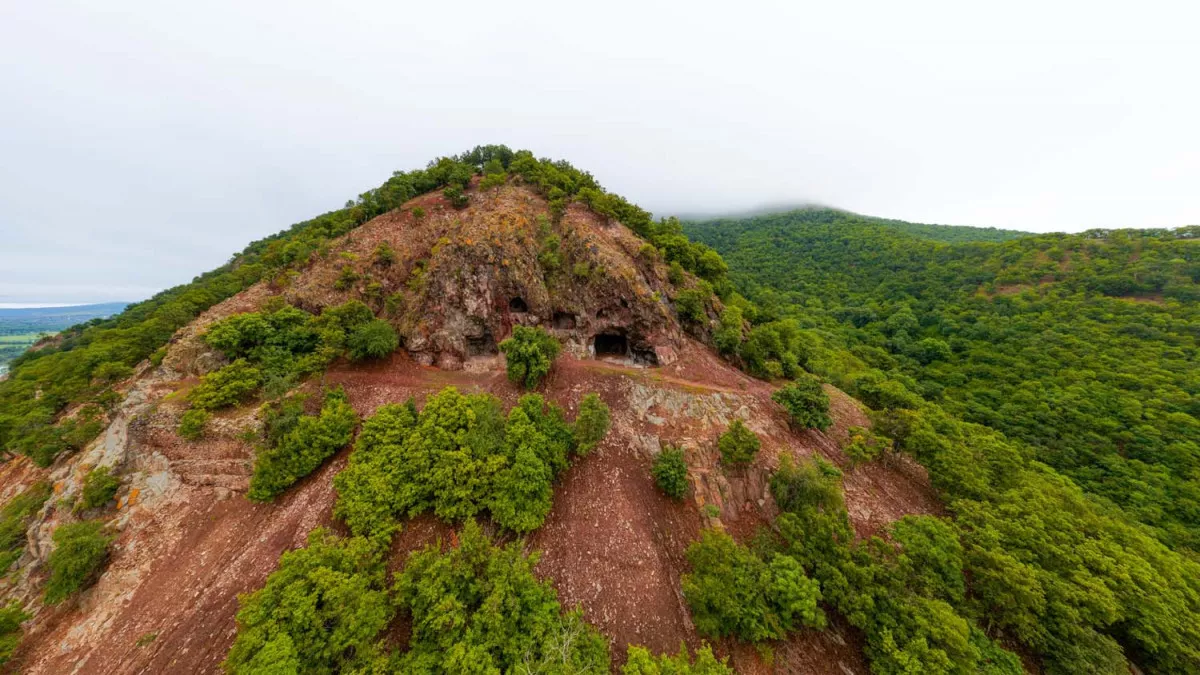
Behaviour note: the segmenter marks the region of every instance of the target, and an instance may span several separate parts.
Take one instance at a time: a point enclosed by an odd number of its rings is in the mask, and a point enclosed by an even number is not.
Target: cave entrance
[[[553,319],[552,320],[554,328],[566,330],[576,328],[576,319],[575,315],[568,312],[556,311],[553,315]]]
[[[631,356],[634,363],[647,366],[657,367],[659,364],[657,353],[652,345],[648,344],[636,344],[631,349]]]
[[[525,313],[529,311],[527,303],[521,297],[517,296],[512,298],[509,303],[509,309],[514,312],[518,312]]]
[[[468,336],[466,339],[466,357],[490,356],[498,354],[498,347],[496,342],[490,331],[485,329],[481,335],[477,336]]]
[[[627,337],[621,334],[605,333],[595,335],[594,340],[594,352],[596,357],[607,356],[617,356],[624,357],[629,354],[629,345]]]

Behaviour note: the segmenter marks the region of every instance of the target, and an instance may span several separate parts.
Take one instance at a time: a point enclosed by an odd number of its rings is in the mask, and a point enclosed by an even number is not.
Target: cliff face
[[[243,432],[259,425],[255,404],[215,415],[203,441],[186,442],[175,433],[187,389],[224,361],[199,338],[218,318],[259,309],[276,296],[311,311],[361,298],[402,332],[404,348],[385,361],[362,366],[339,362],[301,386],[309,391],[340,384],[360,416],[385,403],[424,398],[448,386],[493,393],[511,406],[521,393],[507,380],[496,346],[518,324],[545,326],[568,347],[541,389],[546,397],[570,411],[584,393],[597,392],[612,409],[612,429],[597,451],[575,462],[556,485],[553,510],[544,526],[528,537],[528,547],[545,552],[537,570],[555,585],[564,606],[580,605],[588,619],[610,637],[615,656],[633,642],[661,652],[700,644],[679,589],[687,545],[709,524],[746,538],[774,513],[766,478],[784,455],[820,455],[847,466],[840,449],[848,426],[866,423],[856,403],[832,388],[834,426],[827,433],[790,431],[782,410],[770,400],[771,386],[732,369],[703,343],[708,326],[681,327],[669,302],[679,287],[671,283],[667,266],[631,232],[576,205],[554,220],[544,199],[512,184],[484,192],[472,190],[468,207],[454,210],[440,195],[425,195],[337,240],[300,274],[263,283],[214,307],[175,336],[160,366],[144,363],[125,385],[126,399],[111,415],[106,431],[85,449],[43,472],[21,459],[0,467],[0,496],[45,477],[56,491],[30,528],[27,548],[3,591],[37,611],[14,663],[21,673],[217,672],[234,636],[237,595],[260,587],[284,551],[300,546],[314,526],[332,525],[333,476],[345,465],[346,449],[271,504],[253,504],[245,496],[255,451]],[[60,607],[43,608],[37,599],[54,526],[81,517],[104,517],[120,531],[110,563],[95,586]],[[898,517],[939,509],[922,471],[899,461],[846,470],[846,502],[858,533],[871,534]],[[762,663],[754,649],[721,643],[740,672],[867,672],[853,631],[837,625],[822,633],[802,632],[778,649],[774,665]],[[78,515],[65,505],[94,466],[113,466],[125,478],[116,509]],[[655,489],[649,470],[652,458],[667,444],[686,448],[694,498],[674,503]],[[751,466],[733,473],[719,468],[716,439],[733,419],[742,419],[763,439],[763,450]],[[402,565],[407,552],[450,533],[449,527],[429,517],[408,522],[394,543],[393,568]]]
[[[399,325],[407,349],[419,363],[458,370],[468,358],[496,354],[496,344],[517,324],[543,326],[558,337],[572,354],[583,356],[606,353],[653,365],[674,361],[684,335],[669,302],[676,289],[668,279],[668,268],[651,246],[618,223],[603,219],[579,204],[572,204],[557,220],[546,201],[531,188],[508,185],[472,194],[468,207],[454,210],[440,194],[426,195],[357,229],[319,263],[291,283],[283,295],[293,304],[313,310],[352,298],[361,298]],[[680,286],[695,283],[687,278]]]

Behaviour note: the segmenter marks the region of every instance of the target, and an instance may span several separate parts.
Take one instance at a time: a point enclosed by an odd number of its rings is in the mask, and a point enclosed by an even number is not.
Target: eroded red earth
[[[613,429],[597,451],[579,460],[560,478],[550,518],[525,544],[542,552],[537,571],[554,585],[564,606],[581,606],[587,618],[611,638],[615,660],[621,662],[626,644],[643,644],[657,651],[676,651],[681,643],[699,645],[680,590],[687,546],[711,520],[701,514],[704,503],[717,506],[720,524],[744,539],[773,515],[765,478],[782,454],[819,455],[846,467],[846,500],[857,533],[868,536],[904,514],[940,511],[924,473],[916,465],[878,463],[850,470],[838,447],[848,426],[866,424],[864,415],[850,398],[832,389],[834,426],[828,433],[789,431],[781,410],[769,400],[771,385],[745,377],[698,344],[690,342],[674,365],[649,370],[618,362],[561,358],[542,389],[546,397],[572,412],[582,394],[597,391],[612,409]],[[159,497],[131,505],[109,569],[97,584],[72,605],[38,615],[14,664],[18,671],[32,673],[216,673],[234,637],[237,595],[259,588],[283,552],[301,545],[313,527],[332,524],[333,476],[344,464],[348,449],[273,504],[253,504],[243,496],[253,451],[231,431],[212,441],[189,444],[151,422],[130,425],[139,469],[161,481]],[[463,371],[446,371],[419,365],[399,353],[382,364],[334,367],[324,378],[325,385],[343,385],[357,411],[366,416],[382,404],[423,397],[446,386],[493,393],[511,405],[521,393],[506,380],[499,359],[471,361]],[[764,664],[754,648],[721,643],[717,650],[731,656],[739,673],[867,673],[857,633],[836,621],[827,632],[804,631],[776,647],[773,665]],[[664,443],[685,447],[694,476],[695,498],[682,504],[668,500],[655,489],[648,470],[655,451]],[[763,438],[763,450],[752,469],[726,477],[716,462],[715,440],[733,418],[743,418]],[[452,529],[427,516],[408,523],[395,541],[392,565],[397,569],[410,551],[448,538]],[[406,628],[399,624],[392,633],[401,640]],[[166,399],[163,410],[179,403]]]

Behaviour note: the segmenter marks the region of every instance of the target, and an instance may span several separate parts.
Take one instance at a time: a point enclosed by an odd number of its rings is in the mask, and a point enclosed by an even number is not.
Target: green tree
[[[57,604],[94,583],[99,576],[108,558],[108,548],[113,538],[105,532],[103,523],[99,521],[83,521],[58,525],[52,536],[55,547],[48,556],[47,563],[50,574],[45,586],[45,603]]]
[[[255,501],[269,501],[288,487],[315,470],[329,457],[349,443],[358,419],[344,392],[339,389],[327,393],[320,415],[299,417],[293,430],[286,433],[275,446],[269,447],[260,452],[257,457],[247,497]]]
[[[689,605],[698,633],[710,637],[735,636],[743,640],[754,642],[784,638],[789,630],[804,625],[820,627],[825,625],[824,615],[816,605],[822,597],[817,582],[807,578],[798,563],[786,555],[776,555],[768,565],[747,548],[738,544],[726,533],[708,528],[688,549],[687,557],[693,570],[682,578],[683,593]]]
[[[806,375],[773,392],[772,399],[784,407],[788,413],[791,423],[796,427],[802,429],[812,428],[824,430],[833,424],[829,414],[829,398],[815,378]]]
[[[348,337],[347,344],[350,358],[356,361],[382,358],[394,352],[399,347],[399,336],[391,324],[384,320],[374,319],[357,327]]]
[[[627,650],[627,660],[621,671],[623,675],[734,675],[734,671],[727,663],[727,659],[718,660],[714,655],[710,646],[705,644],[695,651],[694,660],[689,654],[686,646],[681,644],[679,653],[675,655],[665,654],[654,656],[645,647],[630,645]]]
[[[186,440],[195,441],[203,437],[206,426],[211,414],[206,410],[202,408],[190,408],[181,415],[178,431],[179,435]]]
[[[309,535],[307,547],[282,554],[278,569],[269,576],[263,588],[239,598],[236,638],[223,665],[227,672],[247,675],[268,672],[336,673],[349,671],[369,663],[379,652],[377,637],[387,626],[394,612],[386,590],[386,569],[378,548],[363,538],[341,539],[319,527]]]
[[[580,402],[579,412],[574,423],[574,437],[576,451],[581,455],[586,455],[597,446],[607,433],[610,422],[610,412],[608,407],[595,392],[584,396]]]
[[[686,495],[689,489],[688,470],[683,449],[665,446],[656,457],[652,466],[651,473],[657,486],[666,494],[676,500],[682,500]]]
[[[512,336],[501,342],[498,348],[505,354],[508,377],[515,383],[529,389],[535,388],[549,372],[554,360],[558,355],[561,349],[559,342],[542,328],[518,325],[513,328]]]
[[[32,617],[25,612],[19,602],[14,601],[0,609],[0,665],[8,663],[24,635],[20,624]]]
[[[91,470],[85,477],[81,490],[80,496],[75,509],[81,511],[100,507],[109,503],[115,496],[121,484],[120,478],[111,474],[111,467],[103,466]]]
[[[411,618],[412,632],[408,650],[399,656],[396,668],[399,672],[453,673],[485,673],[518,672],[522,666],[534,666],[532,672],[574,673],[609,672],[608,642],[593,628],[583,622],[577,611],[563,616],[553,587],[532,574],[538,557],[524,555],[520,541],[501,548],[493,545],[474,521],[469,519],[459,533],[459,545],[445,550],[436,544],[410,556],[395,584],[397,609]]]
[[[239,359],[218,370],[204,375],[198,385],[189,392],[188,399],[195,408],[203,410],[214,410],[235,405],[247,399],[263,383],[262,371],[252,366],[244,359]]]
[[[735,419],[718,439],[718,445],[723,463],[732,466],[743,466],[752,462],[757,455],[761,446],[761,442],[757,435],[752,431],[740,420]]]

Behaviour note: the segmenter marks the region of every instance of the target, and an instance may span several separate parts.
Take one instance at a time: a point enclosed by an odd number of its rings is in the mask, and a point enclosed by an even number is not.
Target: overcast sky
[[[773,203],[817,202],[873,215],[925,222],[998,226],[1040,231],[1200,224],[1200,13],[1195,2],[778,2],[462,2],[146,1],[3,3],[0,14],[0,302],[72,302],[140,299],[224,262],[249,241],[335,207],[400,170],[483,143],[502,143],[570,161],[654,213],[735,211]]]

